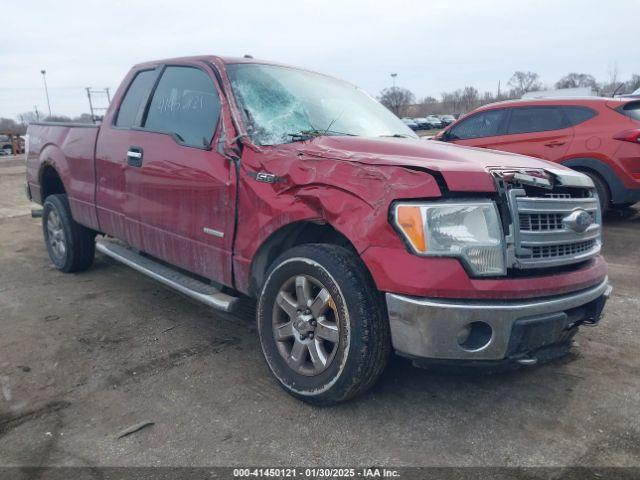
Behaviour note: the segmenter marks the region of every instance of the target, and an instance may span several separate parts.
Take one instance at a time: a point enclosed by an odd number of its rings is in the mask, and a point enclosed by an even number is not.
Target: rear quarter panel
[[[94,154],[96,141],[99,129],[94,125],[80,126],[35,124],[30,126],[28,130],[29,140],[29,151],[27,159],[27,178],[34,200],[40,204],[44,203],[42,177],[45,167],[51,167],[56,170],[64,186],[71,209],[73,218],[78,222],[91,228],[97,229],[98,225],[95,207],[95,175]]]
[[[625,188],[638,188],[639,184],[635,180],[632,174],[636,165],[634,161],[630,161],[622,148],[626,142],[614,139],[615,135],[627,129],[636,128],[638,124],[633,125],[632,119],[627,118],[608,107],[603,106],[597,109],[599,114],[593,118],[574,127],[574,138],[566,155],[560,162],[568,162],[572,165],[581,159],[593,159],[599,161],[611,170]],[[628,143],[632,148],[637,146]]]

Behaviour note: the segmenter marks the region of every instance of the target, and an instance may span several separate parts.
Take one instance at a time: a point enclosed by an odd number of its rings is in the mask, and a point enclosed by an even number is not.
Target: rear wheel
[[[341,247],[321,244],[309,244],[292,248],[275,261],[268,274],[258,302],[257,319],[261,344],[267,364],[280,384],[288,393],[307,402],[319,405],[334,404],[356,396],[374,384],[384,369],[390,352],[390,334],[380,295],[357,255]]]
[[[50,259],[55,266],[60,270],[68,273],[86,270],[91,266],[95,253],[95,232],[79,224],[73,220],[66,194],[55,194],[47,197],[44,204],[42,216],[44,239]]]

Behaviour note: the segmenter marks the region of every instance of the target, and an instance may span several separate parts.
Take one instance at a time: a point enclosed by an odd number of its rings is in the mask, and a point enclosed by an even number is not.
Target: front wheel
[[[318,405],[327,405],[344,401],[363,392],[375,383],[386,365],[390,350],[390,334],[384,306],[370,276],[356,254],[340,246],[321,244],[308,244],[293,248],[278,258],[270,269],[258,302],[257,315],[258,330],[265,359],[273,374],[287,392],[304,401]]]

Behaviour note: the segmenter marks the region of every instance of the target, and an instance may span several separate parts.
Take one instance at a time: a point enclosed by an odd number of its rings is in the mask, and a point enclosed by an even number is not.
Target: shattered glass
[[[235,64],[226,66],[236,100],[242,111],[247,131],[254,141],[261,145],[277,145],[321,135],[337,135],[378,137],[383,136],[398,136],[415,138],[415,134],[387,109],[357,87],[321,74],[287,67],[257,64]]]

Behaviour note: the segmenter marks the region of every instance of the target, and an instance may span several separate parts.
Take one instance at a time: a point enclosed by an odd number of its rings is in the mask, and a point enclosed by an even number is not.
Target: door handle
[[[139,147],[130,147],[127,153],[127,162],[129,166],[138,167],[142,167],[143,153],[143,149]]]
[[[548,143],[543,144],[548,147],[552,147],[561,146],[565,144],[567,142],[553,141],[552,141]]]

